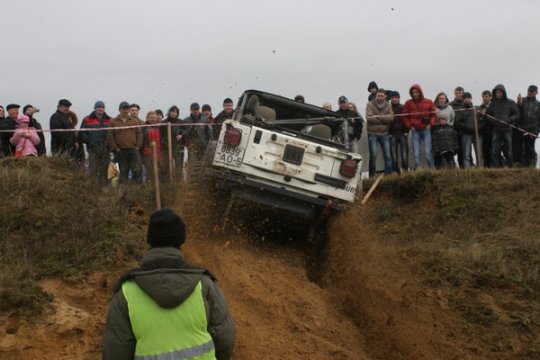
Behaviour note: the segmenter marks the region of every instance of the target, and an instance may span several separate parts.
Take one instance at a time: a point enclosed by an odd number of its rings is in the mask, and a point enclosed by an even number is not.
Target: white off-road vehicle
[[[240,199],[259,205],[280,210],[294,216],[298,216],[311,222],[320,223],[331,213],[341,210],[343,202],[353,202],[360,189],[361,155],[348,151],[348,121],[332,111],[279,96],[255,90],[248,90],[241,97],[232,119],[226,120],[222,125],[218,142],[209,147],[209,156],[212,163],[206,173],[218,180],[218,186],[229,191],[224,192],[229,198],[223,211],[223,219],[228,218],[236,200]]]

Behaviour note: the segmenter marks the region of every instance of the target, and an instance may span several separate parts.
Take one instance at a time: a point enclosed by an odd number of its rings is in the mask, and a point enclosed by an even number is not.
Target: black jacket
[[[2,146],[1,151],[5,156],[7,156],[15,154],[15,146],[10,144],[10,138],[14,135],[14,131],[10,132],[4,132],[0,133]],[[17,125],[16,119],[9,117],[4,117],[0,122],[0,130],[15,130]]]
[[[473,109],[473,105],[471,104],[465,106],[463,109],[468,109],[468,111],[463,111],[457,112],[454,122],[454,128],[461,133],[470,134],[475,134],[475,114],[476,108]],[[484,122],[482,117],[478,116],[477,115],[478,127],[479,132],[483,126]]]
[[[36,146],[36,148],[38,156],[42,156],[46,155],[46,147],[44,133],[41,131],[37,131],[38,135],[40,139],[40,143]],[[37,130],[42,130],[42,127],[40,123],[35,118],[31,117],[30,118],[29,127],[33,127]]]
[[[360,139],[363,129],[363,118],[356,111],[347,109],[343,110],[339,109],[336,112],[342,117],[347,119],[356,118],[354,124],[352,124],[352,120],[348,120],[349,126],[350,127],[349,132],[350,134],[349,141],[356,140]],[[334,130],[333,133],[334,136]],[[352,132],[351,130],[352,127]]]
[[[214,140],[218,140],[223,122],[228,119],[231,119],[234,113],[234,111],[229,112],[229,113],[224,110],[223,110],[215,117],[212,126]]]
[[[508,98],[504,85],[498,84],[493,90],[493,98],[490,106],[487,111],[487,114],[501,121],[498,121],[488,117],[488,121],[492,124],[494,132],[502,132],[511,129],[507,124],[514,124],[519,121],[520,116],[518,107],[514,101]],[[497,99],[495,93],[498,89],[503,92],[503,96],[501,99]]]
[[[51,150],[53,154],[73,151],[76,141],[76,137],[75,132],[51,132]],[[50,130],[59,129],[72,129],[74,128],[70,120],[67,115],[57,110],[50,118]]]
[[[521,117],[520,118],[516,125],[523,129],[535,134],[538,134],[540,126],[540,103],[535,97],[531,98],[528,97],[523,99],[519,107]]]
[[[394,115],[394,119],[393,122],[390,126],[390,130],[389,131],[390,135],[395,136],[402,136],[407,134],[408,132],[407,128],[405,126],[402,121],[403,117],[399,116],[395,116],[401,114],[403,109],[404,104],[396,104],[398,105],[391,104]]]
[[[453,127],[446,125],[435,125],[432,130],[432,150],[435,155],[439,155],[449,151],[456,152],[458,148],[458,144],[457,135]]]

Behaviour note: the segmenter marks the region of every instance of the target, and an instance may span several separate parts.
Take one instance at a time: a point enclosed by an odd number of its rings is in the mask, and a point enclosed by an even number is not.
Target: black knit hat
[[[372,88],[374,88],[378,90],[379,89],[378,86],[375,81],[371,81],[368,85],[368,92],[370,92]]]
[[[185,241],[185,225],[182,219],[170,208],[164,208],[166,209],[159,210],[153,213],[150,218],[147,235],[147,241],[151,247],[170,247],[179,248]]]

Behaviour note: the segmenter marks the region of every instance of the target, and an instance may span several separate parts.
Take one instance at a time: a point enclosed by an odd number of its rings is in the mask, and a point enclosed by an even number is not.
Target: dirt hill
[[[366,206],[355,204],[332,221],[326,260],[319,264],[321,277],[317,283],[309,281],[306,263],[307,244],[297,240],[296,231],[284,232],[281,239],[234,232],[224,234],[191,230],[185,252],[189,261],[205,265],[217,276],[231,307],[238,334],[234,359],[507,359],[540,357],[540,305],[539,256],[540,172],[533,170],[492,170],[464,172],[420,172],[410,175],[385,178]],[[81,271],[58,271],[25,277],[27,283],[37,283],[36,296],[44,305],[39,308],[32,307],[28,301],[2,306],[0,326],[0,359],[100,359],[100,342],[111,285],[123,271],[136,263],[144,243],[144,223],[149,213],[128,211],[133,201],[109,196],[118,204],[100,212],[108,219],[113,214],[129,224],[122,231],[107,229],[117,243],[108,260]],[[68,188],[81,182],[81,178],[71,178],[68,171],[57,168],[51,170]],[[1,273],[26,260],[2,257]],[[2,283],[2,304],[15,285],[5,279]],[[0,239],[1,250],[25,234],[14,237],[9,233]],[[174,206],[181,212],[194,206],[181,197]],[[197,211],[186,212],[188,225],[198,223]],[[48,222],[51,211],[32,215]],[[47,201],[51,210],[60,205]],[[71,203],[64,197],[62,207]],[[77,236],[87,236],[83,228]],[[0,171],[0,183],[6,174]],[[4,194],[0,206],[6,203]]]

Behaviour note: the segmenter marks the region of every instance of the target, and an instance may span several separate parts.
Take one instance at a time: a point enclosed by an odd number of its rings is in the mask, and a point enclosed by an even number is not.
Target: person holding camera
[[[42,126],[37,119],[34,118],[34,114],[39,112],[41,110],[38,108],[33,106],[28,104],[28,105],[24,106],[23,111],[23,115],[29,116],[29,127],[35,128],[37,132],[40,139],[39,143],[36,147],[38,157],[39,156],[46,156],[46,147],[44,134],[42,130]]]
[[[415,169],[419,168],[421,164],[420,153],[420,147],[423,142],[425,157],[429,168],[434,168],[432,149],[431,128],[435,125],[436,115],[435,106],[431,100],[424,97],[421,87],[417,84],[413,84],[409,91],[411,98],[404,103],[403,114],[403,122],[407,129],[410,129],[412,133]]]

